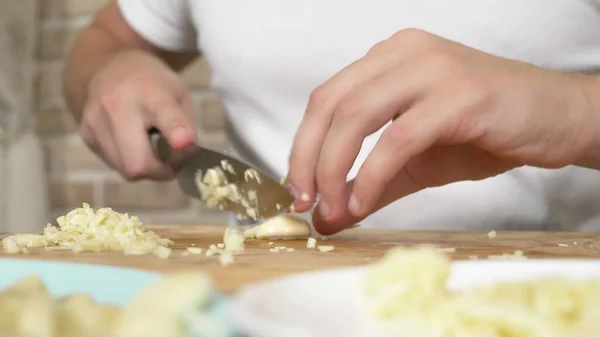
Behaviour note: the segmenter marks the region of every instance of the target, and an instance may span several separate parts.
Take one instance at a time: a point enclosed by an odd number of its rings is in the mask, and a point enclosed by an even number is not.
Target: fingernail
[[[360,202],[356,195],[352,194],[349,200],[349,202],[348,207],[350,212],[355,215],[360,213]]]
[[[331,211],[328,205],[324,201],[321,201],[320,205],[319,203],[319,212],[322,218],[324,219],[328,219],[331,215]]]
[[[173,128],[171,135],[173,139],[177,139],[179,141],[187,141],[188,138],[190,138],[191,134],[190,130],[188,128],[184,127],[178,127],[174,129]]]

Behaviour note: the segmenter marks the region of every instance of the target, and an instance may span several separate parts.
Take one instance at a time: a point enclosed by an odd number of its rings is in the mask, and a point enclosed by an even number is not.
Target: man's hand
[[[374,46],[363,58],[348,66],[313,92],[303,121],[298,131],[292,151],[288,179],[297,194],[306,193],[311,197],[309,201],[298,200],[295,205],[297,211],[305,211],[314,203],[318,192],[322,198],[313,217],[315,227],[323,234],[335,233],[402,197],[428,187],[439,186],[458,181],[484,179],[522,165],[556,168],[582,161],[592,144],[598,144],[600,121],[588,93],[592,78],[581,75],[570,75],[542,69],[531,65],[494,56],[419,30],[405,30]],[[390,122],[375,147],[361,167],[355,179],[347,183],[346,177],[358,154],[364,139]]]
[[[192,144],[195,139],[195,129],[194,116],[187,87],[181,77],[155,57],[145,52],[131,50],[122,52],[113,58],[98,71],[91,80],[87,102],[83,112],[80,133],[84,142],[127,180],[135,180],[144,178],[157,179],[167,179],[173,176],[172,168],[162,163],[154,156],[147,131],[152,127],[158,127],[172,147],[180,149]]]
[[[85,143],[126,179],[133,180],[145,178],[166,179],[172,176],[172,168],[162,164],[153,156],[147,131],[152,127],[158,127],[172,147],[181,148],[191,144],[195,139],[194,118],[187,87],[176,72],[184,68],[199,56],[199,51],[173,52],[161,49],[147,41],[129,26],[122,14],[116,1],[111,1],[97,15],[89,27],[82,32],[75,44],[66,67],[63,86],[65,99],[75,119],[81,123],[80,132]]]

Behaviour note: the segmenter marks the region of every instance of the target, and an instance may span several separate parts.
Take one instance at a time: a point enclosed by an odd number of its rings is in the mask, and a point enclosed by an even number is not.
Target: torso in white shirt
[[[295,132],[302,118],[311,91],[347,65],[362,56],[376,43],[403,29],[418,28],[490,53],[562,71],[597,72],[600,67],[600,0],[491,0],[487,1],[465,0],[446,1],[442,0],[325,0],[280,1],[270,0],[243,1],[239,0],[121,0],[120,5],[126,19],[138,33],[156,45],[171,50],[200,49],[210,64],[214,89],[220,96],[226,108],[229,133],[235,151],[242,157],[280,176],[284,176],[288,169],[288,157]],[[362,225],[384,227],[438,229],[565,229],[600,230],[600,182],[600,172],[574,167],[553,171],[524,167],[484,181],[458,183],[422,191],[398,201],[368,218]],[[367,138],[349,177],[352,178],[381,133]]]

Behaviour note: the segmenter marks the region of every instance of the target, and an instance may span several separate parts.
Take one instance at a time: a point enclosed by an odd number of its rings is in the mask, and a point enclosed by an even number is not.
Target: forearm
[[[156,47],[146,41],[131,28],[123,17],[117,5],[113,2],[101,11],[90,26],[80,35],[75,44],[65,71],[63,85],[63,90],[68,107],[76,119],[80,121],[83,108],[87,100],[89,86],[96,73],[106,64],[119,55],[130,52],[135,57],[146,58],[150,57],[162,62],[172,69],[178,71],[184,68],[199,56],[199,52],[169,52]]]
[[[63,91],[65,100],[69,109],[72,113],[75,119],[79,121],[87,98],[89,83],[96,72],[105,64],[120,52],[128,48],[110,36],[101,28],[92,26],[81,34],[75,44],[65,71],[63,81]]]
[[[590,112],[589,125],[592,129],[589,143],[586,147],[586,150],[581,158],[576,164],[583,167],[600,170],[600,76],[583,76],[581,80],[587,99]]]

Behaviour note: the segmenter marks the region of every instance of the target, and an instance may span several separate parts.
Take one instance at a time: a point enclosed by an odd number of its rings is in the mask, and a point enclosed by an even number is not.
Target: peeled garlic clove
[[[266,221],[260,225],[259,225],[255,235],[259,239],[270,239],[274,240],[281,239],[305,239],[311,236],[311,228],[308,222],[300,218],[290,215],[281,215]]]

